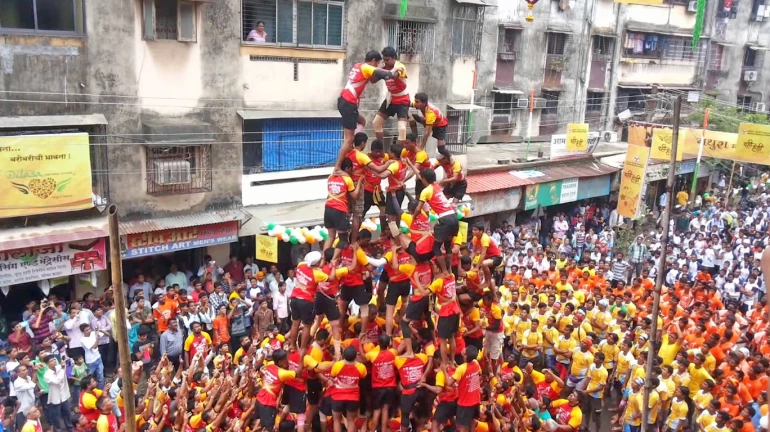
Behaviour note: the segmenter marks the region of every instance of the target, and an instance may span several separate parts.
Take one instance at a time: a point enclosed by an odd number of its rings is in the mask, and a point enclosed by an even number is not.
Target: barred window
[[[150,145],[146,146],[146,165],[147,193],[154,196],[204,192],[212,190],[211,149],[210,143],[205,145],[183,146],[170,146]]]
[[[587,92],[586,105],[586,113],[600,113],[602,110],[604,94],[599,92]]]
[[[400,56],[400,60],[405,62],[430,64],[433,60],[435,41],[435,29],[434,24],[421,22],[409,21],[395,21],[387,21],[388,46],[395,47]]]
[[[310,1],[290,0],[242,0],[242,37],[244,42],[248,43],[272,45],[329,48],[342,48],[344,39],[344,0],[314,0]]]
[[[452,54],[456,56],[468,56],[478,58],[480,49],[483,28],[484,12],[485,8],[476,6],[463,6],[455,5],[453,12],[453,25],[452,48]]]

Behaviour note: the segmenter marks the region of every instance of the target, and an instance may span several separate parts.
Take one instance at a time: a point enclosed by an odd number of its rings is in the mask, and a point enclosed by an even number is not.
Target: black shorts
[[[392,192],[388,192],[386,200],[386,214],[391,215],[398,215],[401,211],[401,207],[403,203],[405,196],[405,191],[401,189],[402,190],[396,190]],[[395,195],[395,200],[393,199]]]
[[[388,283],[389,281],[389,276],[387,272],[383,271],[380,275],[379,282],[382,283]]]
[[[430,261],[434,256],[432,249],[426,253],[418,253],[416,249],[417,246],[415,242],[411,241],[409,244],[406,251],[410,255],[419,263],[426,262]]]
[[[439,316],[437,326],[438,337],[442,339],[448,339],[453,338],[455,334],[459,332],[460,314],[455,314],[448,316]]]
[[[324,227],[328,229],[335,229],[338,231],[349,231],[351,227],[350,221],[349,214],[333,208],[329,207],[325,207],[324,214]]]
[[[429,297],[424,297],[417,301],[410,300],[407,307],[406,314],[406,319],[410,321],[414,321],[422,319],[428,311],[430,303]]]
[[[307,379],[307,403],[311,405],[318,405],[323,391],[323,385],[320,380],[316,379]]]
[[[388,100],[384,99],[378,110],[378,113],[382,113],[386,115],[386,119],[395,115],[399,119],[407,119],[409,114],[410,104],[388,104]]]
[[[467,345],[476,347],[480,352],[483,348],[483,336],[478,338],[470,337],[466,336],[463,338],[466,344]]]
[[[401,394],[400,406],[401,412],[401,423],[402,427],[410,425],[410,413],[414,408],[418,400],[418,396],[417,391],[409,395]]]
[[[438,222],[434,227],[434,233],[435,241],[442,243],[453,240],[459,231],[459,222],[455,213],[454,213],[439,217]],[[446,251],[447,253],[451,253],[451,251]]]
[[[456,200],[461,201],[465,195],[467,190],[467,180],[460,180],[444,188],[443,191],[446,198],[451,200],[453,198],[458,199]]]
[[[373,388],[371,396],[371,407],[373,410],[382,409],[386,405],[393,406],[396,400],[397,392],[395,387],[390,387],[388,388]]]
[[[359,401],[339,401],[332,399],[331,404],[332,411],[336,413],[357,412],[359,409],[360,404]]]
[[[371,207],[375,206],[379,208],[385,207],[386,204],[383,196],[383,192],[379,188],[375,191],[364,190],[364,216]]]
[[[275,421],[278,411],[276,407],[266,406],[257,401],[256,403],[258,416],[262,425],[274,425]]]
[[[387,305],[395,306],[397,303],[399,298],[403,296],[408,296],[410,292],[411,287],[410,280],[408,279],[403,281],[397,282],[389,282],[385,299],[386,306]]]
[[[458,406],[456,416],[456,422],[458,426],[464,426],[468,428],[472,425],[473,421],[477,416],[479,409],[479,405],[475,406],[467,407],[462,406]]]
[[[489,267],[492,271],[498,267],[502,264],[502,256],[497,256],[493,257],[484,259],[491,259],[492,261],[492,265]]]
[[[315,315],[313,309],[314,304],[309,301],[297,298],[291,298],[290,301],[291,317],[293,321],[299,320],[303,323],[301,324],[310,325],[313,323]]]
[[[438,141],[443,141],[445,140],[447,127],[445,126],[441,126],[443,127],[434,127],[432,130],[432,136]]]
[[[347,303],[353,301],[360,307],[368,304],[372,298],[371,285],[364,284],[357,286],[341,286],[340,294],[340,298]]]
[[[341,115],[343,128],[350,130],[355,130],[358,124],[359,110],[358,105],[350,103],[344,99],[340,96],[338,99],[338,110]]]
[[[482,298],[482,295],[475,291],[468,291],[467,294],[471,299],[474,303],[478,303]]]
[[[434,420],[442,425],[456,416],[457,408],[457,401],[448,402],[450,401],[443,401],[438,403],[434,416]]]
[[[319,411],[323,414],[328,417],[331,417],[333,413],[332,410],[332,401],[330,396],[324,396],[319,405]]]
[[[282,400],[283,404],[288,406],[291,413],[298,414],[304,414],[306,407],[306,392],[297,389],[287,385],[284,388]]]
[[[325,315],[329,321],[334,321],[339,319],[341,315],[340,316],[339,308],[337,304],[336,299],[328,297],[320,292],[317,292],[315,297],[314,308],[314,312],[316,316]]]

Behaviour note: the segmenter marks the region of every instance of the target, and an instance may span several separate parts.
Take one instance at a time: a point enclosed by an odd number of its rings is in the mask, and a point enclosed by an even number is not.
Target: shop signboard
[[[650,165],[647,169],[647,181],[659,181],[667,178],[669,164],[664,163],[662,164]],[[695,166],[695,160],[689,160],[676,163],[676,171],[675,175],[682,175],[694,172]]]
[[[8,136],[0,137],[0,164],[3,168],[0,177],[0,194],[7,204],[0,206],[0,218],[12,217],[87,209],[93,207],[92,183],[90,162],[89,137],[86,133]]]
[[[106,264],[105,238],[65,243],[59,243],[42,246],[0,251],[0,286],[4,286],[68,276],[87,272],[105,270]]]
[[[520,205],[522,192],[522,188],[512,188],[508,189],[486,192],[476,193],[472,194],[473,206],[473,215],[475,216],[498,213],[499,212],[510,211],[518,209]]]
[[[230,221],[215,224],[165,230],[127,235],[125,247],[124,258],[132,258],[151,255],[162,254],[183,250],[199,248],[238,241],[238,221]]]
[[[569,179],[551,182],[526,186],[525,203],[524,210],[531,210],[537,208],[538,204],[544,207],[576,201],[579,183],[578,179]]]
[[[256,235],[256,258],[259,260],[274,263],[278,263],[278,238],[268,235]]]
[[[606,196],[610,194],[611,179],[611,175],[604,175],[595,177],[581,178],[578,186],[577,199],[580,200],[597,197]]]
[[[559,204],[573,202],[577,200],[579,181],[576,177],[572,179],[566,179],[561,181],[561,186]]]
[[[587,145],[585,145],[583,150],[569,151],[567,143],[567,134],[556,134],[551,136],[550,151],[550,160],[567,159],[574,157],[584,156],[593,153],[600,141],[600,136],[598,132],[588,132]]]
[[[765,165],[770,165],[770,125],[764,125],[748,123],[741,123],[739,126],[739,131],[737,139],[736,154],[742,160]]]

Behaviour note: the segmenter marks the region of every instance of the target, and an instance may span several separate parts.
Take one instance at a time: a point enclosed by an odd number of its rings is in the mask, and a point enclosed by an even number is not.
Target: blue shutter
[[[314,118],[310,119],[279,119],[265,120],[263,130],[263,168],[265,172],[271,172],[330,166],[334,165],[339,149],[342,144],[343,138],[341,119],[335,118]]]

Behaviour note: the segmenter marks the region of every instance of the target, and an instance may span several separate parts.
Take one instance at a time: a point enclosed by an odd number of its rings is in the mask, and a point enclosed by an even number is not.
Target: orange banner
[[[634,219],[639,215],[642,189],[645,180],[646,170],[649,158],[650,149],[646,147],[637,145],[629,145],[623,170],[621,174],[621,179],[618,206],[618,213],[623,216]]]

